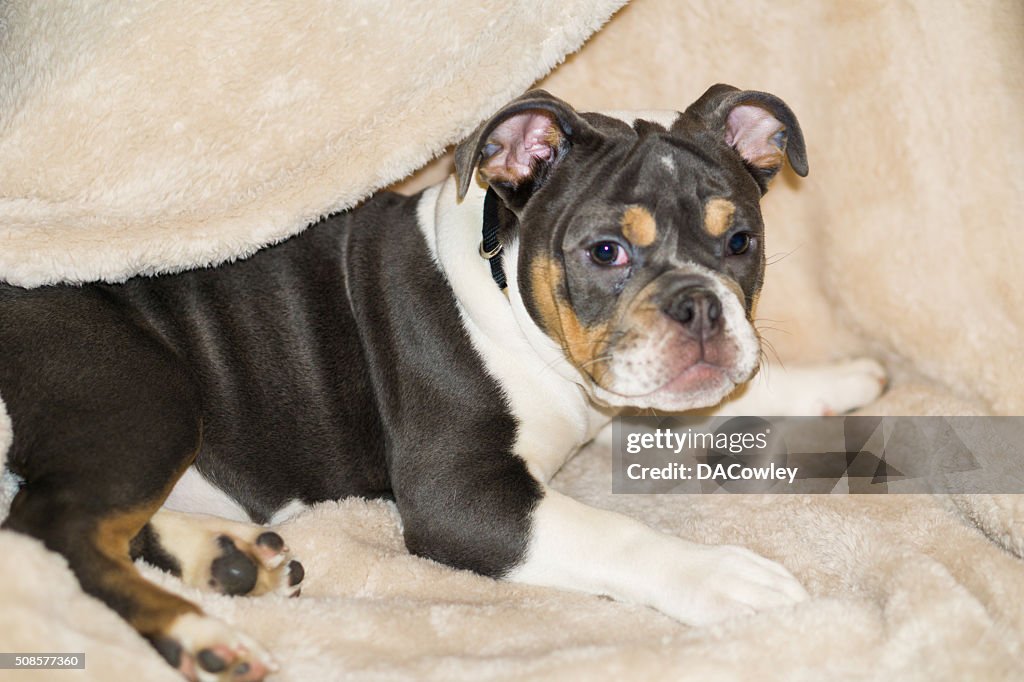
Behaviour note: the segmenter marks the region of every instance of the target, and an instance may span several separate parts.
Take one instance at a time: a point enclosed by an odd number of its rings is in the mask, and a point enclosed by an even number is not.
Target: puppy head
[[[532,91],[507,105],[458,147],[455,154],[459,197],[464,196],[475,176],[499,195],[502,243],[516,242],[516,292],[535,323],[557,343],[585,380],[593,399],[602,404],[676,411],[713,405],[756,372],[760,355],[759,340],[750,319],[764,273],[764,235],[759,200],[786,157],[798,175],[807,175],[805,147],[796,118],[787,106],[773,95],[717,84],[684,112],[660,123],[638,119],[630,123],[600,114],[580,113],[544,91]]]

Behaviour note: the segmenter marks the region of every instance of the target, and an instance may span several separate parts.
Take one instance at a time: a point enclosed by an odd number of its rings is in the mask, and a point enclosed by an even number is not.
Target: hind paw
[[[292,554],[284,540],[279,534],[264,527],[230,521],[216,517],[188,514],[162,509],[149,521],[160,549],[165,555],[165,563],[170,564],[187,584],[203,589],[234,596],[246,595],[279,594],[285,596],[298,596],[305,573],[303,566]]]
[[[200,614],[186,614],[177,618],[164,636],[153,638],[153,644],[169,663],[180,671],[185,678],[194,682],[260,682],[269,674],[278,670],[277,664],[266,650],[254,640],[239,632],[220,620]]]
[[[205,581],[205,587],[224,594],[233,595],[256,595],[275,593],[287,596],[298,596],[301,591],[301,583],[304,577],[304,569],[301,563],[294,559],[281,536],[272,531],[264,531],[250,541],[231,534],[218,534],[215,541],[219,554],[210,560]]]

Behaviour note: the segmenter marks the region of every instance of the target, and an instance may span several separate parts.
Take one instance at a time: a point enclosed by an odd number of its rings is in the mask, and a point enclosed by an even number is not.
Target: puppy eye
[[[590,247],[589,254],[592,261],[597,264],[603,266],[622,266],[629,263],[629,258],[626,249],[617,243],[612,241],[603,241],[597,243]]]
[[[732,235],[729,239],[727,246],[731,255],[741,255],[747,252],[752,244],[753,240],[750,234],[746,232],[739,232]]]

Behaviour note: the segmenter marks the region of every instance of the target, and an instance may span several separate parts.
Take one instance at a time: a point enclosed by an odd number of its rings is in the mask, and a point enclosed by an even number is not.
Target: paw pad
[[[300,585],[305,576],[304,568],[301,563],[291,557],[290,551],[281,536],[268,530],[260,534],[250,542],[223,533],[215,539],[220,553],[210,564],[208,586],[218,592],[232,596],[257,595],[273,592],[287,596],[298,596]]]
[[[247,554],[239,550],[234,541],[226,535],[220,535],[217,541],[223,553],[211,563],[209,585],[217,591],[232,596],[249,594],[255,588],[259,575],[259,569],[255,560]]]
[[[187,614],[178,618],[166,634],[153,640],[159,652],[189,680],[200,682],[259,682],[278,668],[272,657],[255,641],[220,621],[201,614]]]

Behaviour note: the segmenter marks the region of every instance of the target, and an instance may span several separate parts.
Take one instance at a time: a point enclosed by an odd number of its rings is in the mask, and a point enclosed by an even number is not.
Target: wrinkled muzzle
[[[595,399],[608,405],[677,411],[707,407],[718,403],[739,384],[749,380],[757,369],[760,352],[758,336],[746,315],[741,290],[734,282],[713,271],[691,264],[666,273],[652,281],[627,303],[606,335],[606,344],[599,354],[601,360],[588,369]]]

